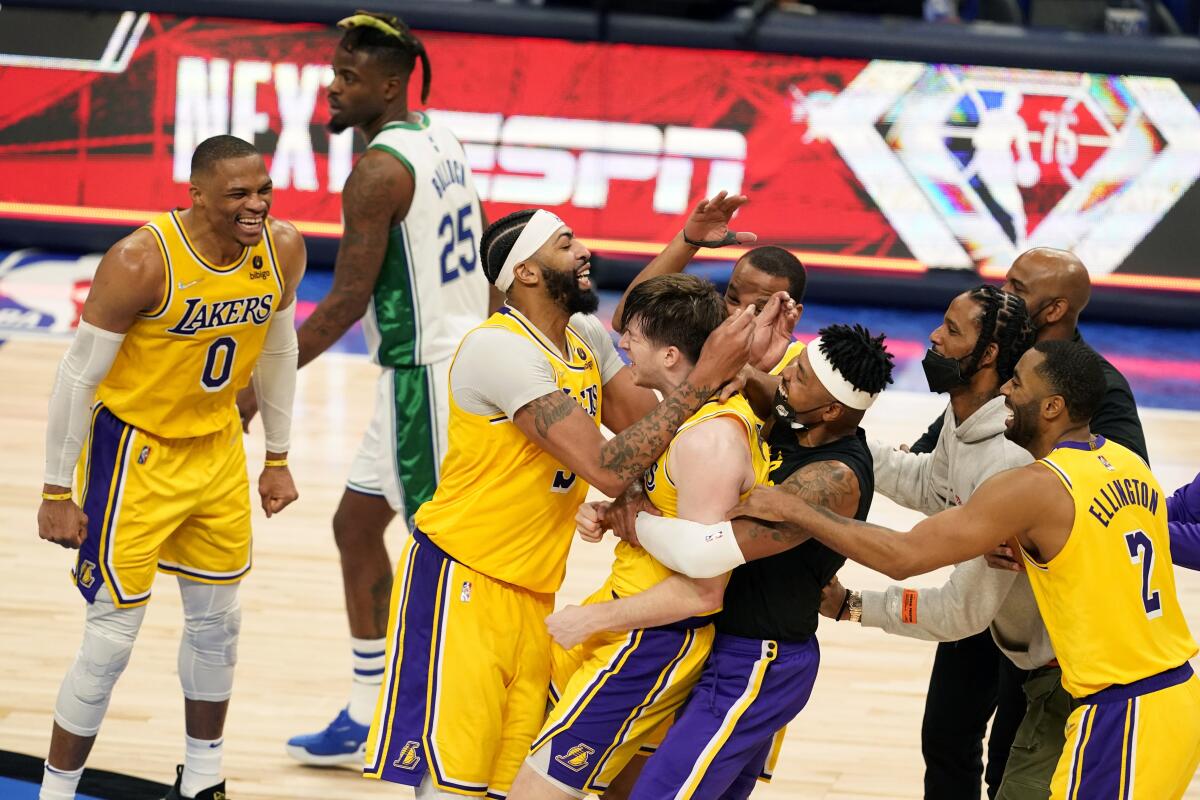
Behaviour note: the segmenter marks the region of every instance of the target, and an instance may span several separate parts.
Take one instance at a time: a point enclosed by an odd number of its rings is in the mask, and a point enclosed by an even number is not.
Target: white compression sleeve
[[[279,311],[272,316],[261,353],[252,378],[262,417],[267,452],[286,453],[290,448],[290,435],[297,373],[298,345],[294,322],[296,302]]]
[[[724,574],[745,562],[735,537],[730,520],[708,525],[682,519],[661,517],[642,512],[637,515],[636,525],[638,540],[642,547],[669,569],[692,578],[709,578]]]
[[[46,484],[68,487],[72,485],[72,474],[82,450],[90,416],[89,412],[96,388],[108,373],[115,359],[125,335],[104,330],[81,320],[74,340],[59,366],[49,402],[44,480]]]

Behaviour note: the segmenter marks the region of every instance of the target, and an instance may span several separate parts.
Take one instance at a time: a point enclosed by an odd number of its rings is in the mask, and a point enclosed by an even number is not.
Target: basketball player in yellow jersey
[[[246,460],[234,401],[237,389],[252,379],[262,403],[267,452],[258,487],[264,511],[271,517],[298,497],[287,466],[297,350],[293,325],[295,292],[305,267],[304,242],[292,226],[270,218],[271,182],[261,157],[250,144],[229,135],[204,140],[193,154],[189,209],[162,214],[116,244],[103,258],[84,306],[77,336],[60,366],[50,401],[45,482],[38,520],[40,537],[79,550],[73,581],[88,602],[83,643],[59,693],[41,800],[72,799],[116,681],[129,660],[157,570],[178,576],[185,619],[178,669],[185,699],[186,755],[168,798],[224,798],[221,774],[222,734],[232,683],[240,616],[236,585],[250,569],[251,532]],[[78,505],[72,490],[72,473],[78,461]]]
[[[1082,703],[1067,720],[1066,743],[1051,785],[1051,797],[1060,800],[1103,798],[1166,800],[1182,797],[1200,762],[1200,684],[1187,661],[1198,653],[1176,598],[1163,491],[1144,462],[1129,450],[1089,431],[1089,420],[1101,402],[1105,386],[1100,358],[1082,343],[1048,340],[1037,344],[1019,360],[1014,377],[1002,388],[1011,414],[1007,435],[1038,459],[1035,463],[992,476],[964,504],[926,519],[905,535],[881,527],[853,522],[772,489],[758,489],[734,514],[784,522],[794,536],[807,533],[858,562],[900,579],[990,552],[997,545],[1014,540],[1026,564],[1032,587],[1063,673],[1063,686]]]
[[[393,591],[383,692],[368,742],[366,775],[418,787],[421,795],[505,795],[543,721],[550,665],[549,641],[544,622],[563,577],[577,509],[590,483],[608,495],[618,494],[660,455],[678,427],[750,358],[756,315],[751,311],[731,318],[710,336],[692,373],[658,403],[650,391],[636,386],[594,311],[598,302],[590,284],[590,253],[561,220],[542,209],[514,213],[490,225],[480,244],[485,274],[506,295],[507,305],[464,338],[450,368],[449,447],[435,495],[415,515],[415,529],[402,554]],[[618,435],[607,442],[598,429],[601,422]]]
[[[509,798],[570,798],[605,792],[644,744],[653,743],[687,696],[700,673],[713,641],[712,613],[719,609],[726,576],[687,582],[688,586],[655,608],[660,617],[647,628],[614,630],[590,637],[580,646],[554,646],[552,657],[552,693],[556,702],[511,790]],[[768,450],[759,438],[757,417],[740,394],[724,404],[712,399],[685,421],[667,449],[646,471],[646,492],[664,514],[713,523],[758,482],[765,482],[769,468]],[[627,298],[622,346],[629,353],[634,382],[668,395],[691,371],[706,338],[726,316],[725,306],[712,284],[692,276],[670,274],[644,281]],[[618,543],[611,575],[584,606],[643,592],[674,574],[638,546]]]

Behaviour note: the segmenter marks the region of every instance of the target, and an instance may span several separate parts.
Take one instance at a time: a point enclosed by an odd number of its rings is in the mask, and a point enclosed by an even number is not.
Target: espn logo
[[[653,211],[664,214],[678,214],[687,211],[692,178],[701,162],[708,163],[707,197],[724,190],[734,194],[741,191],[748,142],[739,131],[581,119],[436,110],[429,114],[447,125],[463,143],[481,199],[515,204],[550,206],[570,204],[578,208],[596,209],[606,207],[611,180],[654,182]]]

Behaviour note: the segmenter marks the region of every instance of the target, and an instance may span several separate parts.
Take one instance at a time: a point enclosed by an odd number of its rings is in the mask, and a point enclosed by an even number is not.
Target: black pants
[[[980,797],[981,780],[986,777],[989,799],[998,791],[1016,730],[1024,716],[1027,702],[1022,689],[1027,673],[1016,668],[997,648],[989,630],[960,641],[939,644],[930,680],[922,728],[922,751],[925,762],[925,800],[975,800]],[[983,763],[983,740],[993,712],[997,715],[989,738],[986,776]]]

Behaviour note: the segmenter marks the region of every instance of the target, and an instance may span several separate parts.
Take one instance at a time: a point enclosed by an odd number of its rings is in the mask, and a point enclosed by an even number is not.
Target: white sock
[[[38,800],[74,800],[78,784],[83,772],[83,767],[73,771],[61,770],[51,767],[47,761],[44,765],[44,773]]]
[[[185,736],[186,742],[185,757],[179,793],[186,798],[193,798],[200,792],[221,782],[221,765],[223,753],[223,739],[206,740]]]
[[[353,670],[353,679],[348,710],[349,715],[354,722],[361,725],[368,725],[372,722],[384,674],[386,639],[362,639],[352,638]]]

